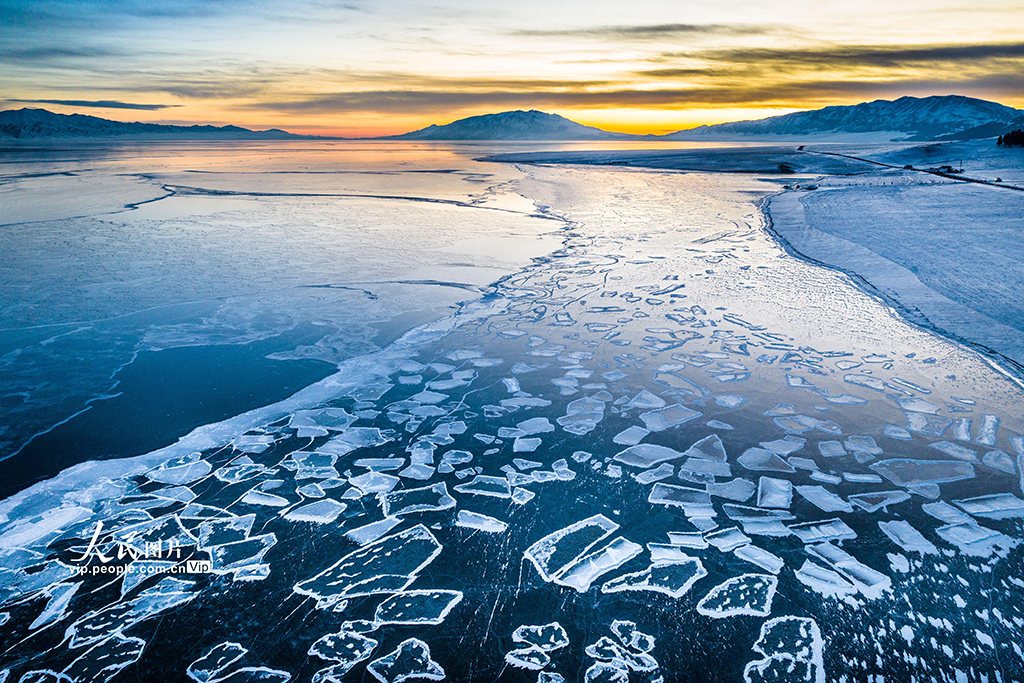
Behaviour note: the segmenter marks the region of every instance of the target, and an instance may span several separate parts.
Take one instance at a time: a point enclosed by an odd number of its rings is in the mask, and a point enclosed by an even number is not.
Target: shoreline
[[[788,254],[812,265],[841,273],[856,287],[894,311],[907,323],[969,349],[984,358],[988,364],[1020,386],[1024,387],[1024,364],[992,345],[935,321],[935,316],[964,321],[965,325],[987,326],[991,329],[1000,329],[1005,326],[942,295],[920,281],[913,272],[860,245],[823,233],[815,228],[805,216],[795,216],[792,206],[779,211],[778,200],[785,197],[798,204],[799,191],[784,190],[766,197],[757,204],[764,219],[764,229]],[[835,248],[841,241],[847,255],[846,263],[837,263],[827,257],[837,257],[841,250]],[[814,255],[806,252],[817,247],[825,253]],[[792,222],[786,228],[780,225],[782,217]]]

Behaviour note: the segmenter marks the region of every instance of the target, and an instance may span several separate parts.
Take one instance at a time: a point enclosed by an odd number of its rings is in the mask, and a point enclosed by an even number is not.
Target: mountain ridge
[[[577,123],[559,115],[533,110],[514,110],[493,114],[488,114],[470,117],[442,125],[432,125],[416,131],[394,136],[388,136],[388,139],[485,141],[483,140],[634,140],[648,137],[607,131]]]
[[[221,126],[201,125],[183,126],[134,122],[121,122],[83,114],[57,114],[41,108],[23,108],[16,110],[0,111],[0,140],[21,139],[79,139],[104,138],[155,140],[159,139],[260,140],[315,139],[309,136],[296,135],[279,129],[256,131],[232,125]]]
[[[703,126],[666,135],[662,139],[673,140],[730,139],[755,136],[780,136],[799,137],[847,134],[889,133],[909,141],[922,141],[952,139],[970,139],[957,136],[988,137],[998,135],[995,131],[1024,119],[1024,111],[989,101],[958,95],[946,95],[921,98],[906,96],[893,100],[876,100],[849,106],[833,106],[761,119]]]
[[[658,136],[618,133],[580,124],[559,115],[533,110],[518,110],[474,116],[398,135],[356,139],[382,140],[463,141],[779,141],[783,140],[916,141],[962,140],[995,137],[1024,124],[1024,111],[993,102],[959,95],[948,95],[919,98],[906,96],[893,100],[876,100],[849,106],[834,106],[754,120],[709,125]],[[277,129],[252,130],[236,126],[180,126],[161,124],[119,122],[82,114],[60,115],[44,109],[0,110],[0,140],[85,139],[158,140],[343,140],[352,138],[300,135]]]

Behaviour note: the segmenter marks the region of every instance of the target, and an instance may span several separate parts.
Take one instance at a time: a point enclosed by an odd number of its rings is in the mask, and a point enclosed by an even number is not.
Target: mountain
[[[466,118],[444,125],[433,125],[410,133],[378,139],[461,141],[595,141],[758,140],[762,141],[831,139],[838,141],[908,141],[961,140],[993,137],[1024,126],[1024,111],[993,102],[961,96],[950,95],[923,98],[903,97],[893,101],[881,100],[850,106],[835,106],[762,119],[705,126],[661,136],[615,133],[579,124],[561,116],[537,111],[509,111]],[[336,139],[297,135],[276,129],[256,131],[234,126],[184,126],[118,122],[81,114],[61,115],[44,110],[27,108],[0,112],[0,140],[57,138],[62,139],[112,138],[142,140],[271,140]]]
[[[862,139],[919,141],[953,139],[971,139],[995,136],[1024,121],[1024,111],[989,101],[955,95],[922,98],[902,97],[894,101],[878,100],[851,106],[836,106],[756,120],[703,126],[663,136],[667,140],[721,140],[768,136],[804,139],[810,137],[843,137],[856,136]]]
[[[518,110],[470,117],[444,125],[432,125],[417,131],[390,137],[389,139],[433,140],[520,140],[524,141],[547,140],[622,140],[641,139],[645,137],[619,133],[614,133],[576,123],[561,116],[535,110],[525,111]]]
[[[278,129],[255,131],[235,126],[183,126],[141,123],[124,123],[81,114],[66,115],[53,113],[44,109],[25,108],[18,110],[0,111],[0,140],[19,139],[74,139],[107,138],[153,140],[187,140],[191,139],[214,140],[263,140],[310,139],[305,136],[294,135]]]

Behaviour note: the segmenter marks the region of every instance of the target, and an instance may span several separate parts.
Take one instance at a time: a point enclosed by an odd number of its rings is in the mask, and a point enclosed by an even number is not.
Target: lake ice
[[[791,258],[766,232],[755,202],[778,187],[761,176],[481,163],[475,146],[292,147],[228,145],[221,152],[164,150],[147,161],[125,150],[36,163],[24,158],[4,171],[15,202],[1,240],[21,268],[4,271],[6,344],[7,452],[103,397],[140,350],[246,345],[310,325],[317,333],[266,352],[280,359],[320,359],[324,377],[279,400],[258,401],[152,452],[95,460],[67,455],[61,472],[0,501],[0,626],[4,680],[539,681],[1023,681],[1024,537],[1022,389],[1018,381],[969,349],[904,321],[841,274]],[[47,214],[31,204],[51,187],[28,177],[43,168],[85,177],[87,218],[60,203]],[[80,574],[78,557],[96,552],[131,571]],[[211,572],[186,571],[190,560],[210,561]],[[116,206],[168,195],[127,212]],[[394,328],[375,344],[376,323]]]

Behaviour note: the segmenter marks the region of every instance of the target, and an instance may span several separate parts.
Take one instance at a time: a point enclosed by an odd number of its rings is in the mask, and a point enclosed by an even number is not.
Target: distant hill
[[[706,141],[747,140],[768,142],[831,139],[837,141],[911,141],[962,140],[994,137],[1024,126],[1024,111],[993,102],[961,96],[951,95],[922,98],[902,97],[894,101],[878,100],[851,106],[836,106],[756,120],[702,126],[661,136],[615,133],[576,123],[564,117],[535,110],[506,112],[470,117],[444,125],[435,125],[405,134],[376,139],[455,141]],[[0,140],[21,139],[93,139],[182,140],[272,140],[339,139],[297,135],[276,129],[256,131],[234,126],[183,126],[119,122],[81,114],[61,115],[40,108],[0,111]]]
[[[902,97],[894,101],[880,100],[849,106],[836,106],[756,120],[704,126],[663,136],[666,140],[730,140],[765,137],[798,139],[832,137],[838,140],[851,136],[881,140],[906,140],[913,141],[971,139],[996,136],[1007,131],[1016,123],[1024,122],[1024,111],[989,101],[955,95],[922,98]]]
[[[525,111],[518,110],[465,118],[446,125],[432,125],[423,129],[389,138],[392,139],[474,141],[499,140],[520,140],[525,141],[548,140],[568,141],[573,140],[621,140],[642,139],[649,137],[610,132],[576,123],[564,117],[535,110]]]
[[[305,136],[296,135],[277,129],[255,131],[235,126],[182,126],[142,123],[124,123],[81,114],[64,115],[51,112],[44,109],[24,108],[17,110],[0,111],[0,139],[75,139],[108,138],[151,140],[187,140],[192,139],[215,140],[265,140],[310,139]]]

